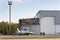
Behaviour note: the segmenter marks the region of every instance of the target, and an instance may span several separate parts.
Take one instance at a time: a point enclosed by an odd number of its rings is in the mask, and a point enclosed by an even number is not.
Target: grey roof
[[[56,24],[60,25],[60,10],[40,10],[37,14],[36,16],[38,16],[39,13],[39,18],[46,17],[55,17],[55,24]]]

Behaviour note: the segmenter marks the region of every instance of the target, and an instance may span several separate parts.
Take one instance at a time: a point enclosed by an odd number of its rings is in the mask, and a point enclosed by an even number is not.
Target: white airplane
[[[19,30],[17,27],[17,32],[15,33],[20,34],[26,34],[27,35],[32,34],[34,33],[26,29]]]

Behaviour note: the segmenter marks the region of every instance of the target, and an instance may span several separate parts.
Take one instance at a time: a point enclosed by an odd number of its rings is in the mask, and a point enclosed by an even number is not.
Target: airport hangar
[[[33,32],[33,34],[39,34],[44,33],[45,35],[50,34],[60,34],[60,10],[40,10],[35,16],[34,18],[23,19],[19,19],[19,23],[21,27],[18,28],[27,29]],[[20,21],[20,20],[22,20],[22,26]],[[35,23],[34,21],[35,19]],[[24,21],[25,21],[25,22],[24,23]]]

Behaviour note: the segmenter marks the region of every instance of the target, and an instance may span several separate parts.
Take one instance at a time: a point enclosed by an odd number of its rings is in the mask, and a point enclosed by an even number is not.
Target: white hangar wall
[[[45,32],[46,34],[60,34],[60,10],[41,10],[37,13],[37,15],[35,16],[35,18],[39,18],[40,19],[40,32]],[[43,17],[49,17],[48,19],[45,18]],[[47,20],[49,20],[48,22]],[[52,18],[55,17],[55,18]],[[50,17],[52,17],[50,18]],[[50,19],[50,20],[49,19]],[[43,21],[44,21],[44,22]],[[47,22],[46,21],[47,21]],[[48,25],[47,25],[48,24]]]
[[[31,27],[27,26],[23,26],[25,27],[22,27],[22,29],[25,29],[30,30]]]
[[[26,29],[33,32],[33,34],[40,34],[40,25],[28,25],[30,26],[25,26],[21,28]]]
[[[56,34],[60,34],[60,25],[56,25]]]
[[[40,27],[41,25],[40,29],[42,29],[40,31],[45,33],[46,34],[55,34],[55,26],[54,21],[54,17],[42,17],[40,20]]]
[[[33,31],[33,34],[40,34],[40,25],[32,25],[31,28],[32,33]]]

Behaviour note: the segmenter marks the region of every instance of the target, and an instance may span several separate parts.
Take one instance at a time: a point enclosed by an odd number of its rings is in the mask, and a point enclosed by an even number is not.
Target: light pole
[[[9,32],[11,35],[11,9],[12,1],[8,1],[9,9]]]

